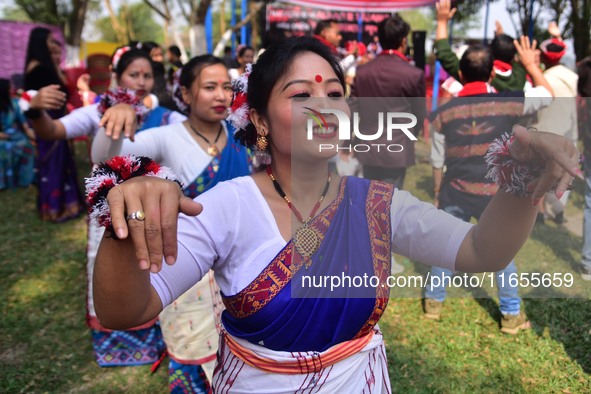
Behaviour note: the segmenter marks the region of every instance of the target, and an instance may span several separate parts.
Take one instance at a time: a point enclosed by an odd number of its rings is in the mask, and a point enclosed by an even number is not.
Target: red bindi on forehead
[[[316,75],[315,77],[315,81],[319,83],[322,82],[323,79],[321,75]]]

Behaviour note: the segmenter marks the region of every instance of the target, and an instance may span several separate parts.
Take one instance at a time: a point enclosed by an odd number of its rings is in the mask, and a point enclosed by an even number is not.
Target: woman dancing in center
[[[116,328],[128,327],[153,318],[167,305],[213,269],[226,307],[222,317],[222,331],[213,385],[215,393],[371,392],[382,393],[391,392],[385,349],[378,323],[388,301],[388,287],[342,288],[335,294],[330,288],[307,289],[300,286],[303,276],[325,275],[375,276],[382,284],[390,273],[390,250],[419,261],[466,272],[495,271],[507,264],[526,240],[538,212],[531,199],[499,191],[476,226],[465,222],[384,183],[351,177],[332,179],[328,172],[328,161],[335,152],[319,151],[319,143],[338,143],[331,118],[325,125],[312,127],[313,140],[307,140],[308,113],[329,107],[346,111],[343,73],[326,47],[312,39],[303,37],[288,40],[269,49],[260,57],[249,78],[248,99],[252,124],[238,132],[239,139],[248,145],[267,140],[273,160],[267,171],[221,183],[192,202],[184,197],[176,183],[148,176],[130,178],[111,189],[107,196],[114,234],[120,239],[103,238],[95,269],[95,293],[97,312],[103,324]],[[577,150],[558,136],[546,133],[530,133],[519,127],[511,144],[500,151],[506,158],[523,162],[545,161],[546,171],[532,188],[534,200],[557,183],[556,193],[564,191],[577,172]],[[507,184],[507,191],[527,192]]]

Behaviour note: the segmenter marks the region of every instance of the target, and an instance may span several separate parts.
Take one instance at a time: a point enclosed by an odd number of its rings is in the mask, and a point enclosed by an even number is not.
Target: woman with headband
[[[96,359],[100,366],[118,366],[148,364],[157,361],[164,350],[160,329],[155,320],[132,330],[114,331],[104,329],[96,318],[92,294],[92,273],[97,249],[104,230],[97,225],[95,221],[90,220],[87,253],[88,296],[87,301],[87,322],[91,330]],[[53,120],[46,115],[45,110],[53,107],[53,103],[61,99],[63,93],[51,86],[40,90],[31,102],[31,107],[40,110],[40,117],[31,121],[38,136],[45,139],[60,140],[75,138],[81,136],[93,136],[104,126],[108,134],[115,134],[114,138],[118,138],[120,132],[124,131],[132,139],[135,132],[135,123],[131,124],[126,107],[121,104],[107,109],[101,120],[99,112],[100,107],[104,111],[104,105],[96,104],[80,108],[61,118]],[[128,94],[135,97],[140,101],[151,92],[153,85],[152,63],[145,51],[129,47],[122,47],[114,53],[112,66],[115,80],[120,90],[107,92],[103,98],[120,95],[124,96]],[[185,121],[186,116],[162,107],[156,107],[142,115],[144,120],[138,132],[153,127]],[[136,120],[136,113],[132,111],[130,117]]]
[[[182,100],[178,104],[189,116],[185,122],[151,129],[137,135],[132,143],[129,139],[112,141],[101,130],[93,144],[93,156],[102,162],[117,154],[125,155],[129,154],[152,157],[161,164],[171,167],[180,177],[186,197],[194,198],[221,182],[251,173],[250,156],[246,148],[242,147],[233,140],[234,129],[225,122],[232,97],[232,87],[227,68],[222,60],[211,55],[204,55],[193,58],[182,67],[176,91],[180,91]],[[218,287],[211,271],[204,278],[177,299],[160,314],[160,322],[170,361],[169,370],[169,384],[171,392],[195,393],[207,392],[211,382],[218,344],[220,317],[223,307]]]

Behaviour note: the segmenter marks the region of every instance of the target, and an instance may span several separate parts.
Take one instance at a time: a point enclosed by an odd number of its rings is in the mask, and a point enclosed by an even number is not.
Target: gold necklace
[[[293,238],[295,247],[297,251],[303,258],[306,270],[312,264],[311,257],[317,250],[319,247],[321,242],[321,238],[316,229],[309,225],[325,197],[330,187],[331,177],[329,173],[323,192],[319,200],[315,205],[308,219],[304,220],[301,214],[294,205],[288,198],[273,174],[270,165],[267,169],[267,173],[272,181],[276,191],[286,202],[296,217],[304,225],[296,231]]]
[[[195,134],[203,139],[209,145],[207,149],[208,156],[209,155],[214,157],[219,154],[219,149],[216,145],[221,135],[223,128],[221,124],[220,123],[220,128],[215,139],[213,143],[212,143],[202,134],[196,130],[193,126],[189,120],[188,123],[190,127]]]

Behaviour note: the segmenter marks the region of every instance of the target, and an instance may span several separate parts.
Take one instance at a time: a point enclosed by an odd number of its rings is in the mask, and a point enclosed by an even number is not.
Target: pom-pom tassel
[[[91,220],[96,220],[101,226],[105,227],[115,236],[113,231],[109,206],[107,200],[108,192],[114,187],[131,178],[139,176],[152,176],[173,181],[178,183],[182,190],[183,185],[177,178],[173,171],[169,167],[162,166],[147,157],[129,155],[127,156],[116,156],[104,163],[100,163],[93,171],[91,177],[85,179],[86,193],[86,200],[89,208],[89,216]]]
[[[527,185],[542,174],[544,167],[532,164],[517,161],[511,156],[510,147],[516,136],[506,133],[492,142],[485,156],[485,160],[488,168],[486,178],[493,180],[501,189],[508,193],[521,197],[530,197],[532,192],[527,190]]]

